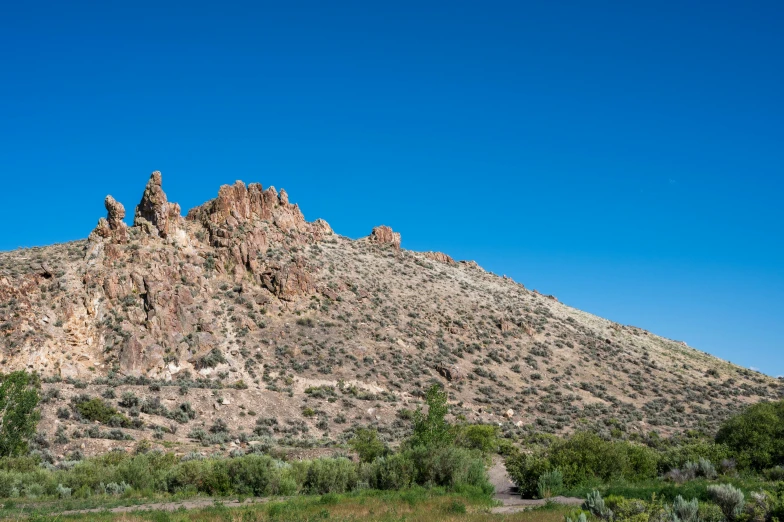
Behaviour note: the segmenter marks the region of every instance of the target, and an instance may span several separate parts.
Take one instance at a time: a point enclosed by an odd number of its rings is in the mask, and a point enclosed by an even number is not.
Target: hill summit
[[[742,404],[780,396],[780,381],[717,359],[680,342],[664,339],[634,326],[625,326],[579,311],[510,279],[486,272],[473,261],[457,261],[441,252],[412,252],[401,247],[401,236],[385,225],[373,228],[367,238],[352,240],[334,233],[325,220],[307,221],[285,191],[239,182],[221,187],[216,198],[188,211],[186,217],[164,192],[160,172],[153,172],[135,209],[132,226],[125,225],[126,208],[109,195],[105,201],[107,214],[84,241],[0,253],[0,337],[4,368],[34,370],[46,378],[49,396],[64,400],[102,393],[110,403],[121,394],[137,395],[138,401],[115,400],[117,408],[140,420],[129,431],[135,439],[151,436],[185,445],[194,443],[193,431],[222,419],[235,434],[262,433],[279,444],[312,447],[341,441],[358,425],[373,424],[389,441],[401,438],[408,423],[402,421],[434,380],[448,387],[453,415],[468,421],[500,423],[508,431],[570,431],[580,427],[636,433],[670,433],[692,428],[711,429]],[[44,408],[44,426],[52,431],[78,426],[73,419],[57,418],[55,399]],[[189,435],[168,425],[184,395],[195,413],[176,420],[191,427]],[[95,452],[126,443],[96,436],[87,449]]]

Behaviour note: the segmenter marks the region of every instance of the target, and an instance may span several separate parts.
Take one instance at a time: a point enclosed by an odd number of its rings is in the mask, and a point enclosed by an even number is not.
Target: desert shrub
[[[355,465],[349,460],[345,458],[323,458],[309,462],[303,484],[305,491],[312,494],[341,493],[352,490],[356,486],[357,480],[357,471]]]
[[[233,459],[228,462],[228,471],[231,478],[231,485],[234,492],[242,494],[248,494],[256,496],[275,494],[276,491],[270,491],[270,485],[277,482],[273,479],[280,471],[275,460],[268,456],[254,455],[248,455],[241,458]]]
[[[62,499],[65,498],[70,498],[72,493],[72,489],[70,488],[65,487],[61,484],[58,484],[57,489],[57,496]]]
[[[742,512],[745,502],[745,498],[743,492],[730,484],[722,484],[720,485],[709,485],[707,489],[711,498],[719,507],[727,520],[732,521],[736,519]]]
[[[699,504],[698,515],[698,520],[704,522],[727,522],[719,506],[711,502],[702,502]]]
[[[119,483],[113,482],[108,483],[100,485],[100,491],[105,494],[119,496],[124,494],[133,489],[130,485],[124,482]]]
[[[124,392],[119,402],[120,406],[128,408],[137,407],[140,405],[140,398],[136,396],[133,392]]]
[[[157,451],[149,451],[122,460],[117,464],[113,482],[124,482],[137,490],[165,491],[167,486],[166,472],[179,461],[174,454]]]
[[[588,494],[584,503],[583,508],[589,511],[591,514],[604,520],[611,520],[613,517],[613,512],[605,504],[604,500],[599,492],[594,490]]]
[[[763,474],[767,480],[776,482],[784,480],[784,467],[780,466],[775,466],[775,467],[765,470]]]
[[[712,462],[721,462],[730,458],[730,451],[729,447],[723,444],[717,444],[711,441],[697,441],[684,444],[679,444],[673,445],[662,450],[659,454],[658,464],[659,472],[663,474],[674,469],[680,469],[688,462],[699,462],[700,459],[706,459]]]
[[[459,426],[456,430],[456,439],[455,443],[459,446],[469,449],[475,449],[487,453],[494,451],[498,448],[498,427],[493,425],[485,425],[476,424],[472,425]]]
[[[506,457],[505,464],[507,471],[524,498],[534,498],[538,493],[538,478],[544,473],[552,469],[552,465],[542,451],[531,454],[518,453],[513,453]]]
[[[402,454],[413,460],[415,471],[415,480],[417,484],[424,486],[440,486],[450,488],[455,488],[461,486],[474,486],[486,492],[492,492],[493,488],[488,481],[483,459],[481,455],[462,448],[451,446],[432,448],[421,446],[406,451]]]
[[[376,458],[387,454],[389,450],[386,446],[378,437],[378,431],[370,429],[360,428],[355,431],[353,438],[349,442],[349,446],[357,453],[361,462],[373,462]]]
[[[218,348],[214,348],[207,354],[194,362],[194,366],[197,370],[205,368],[214,368],[220,364],[228,362]]]
[[[165,478],[166,486],[170,492],[175,492],[194,488],[199,492],[215,495],[226,494],[231,491],[231,479],[229,475],[227,462],[222,460],[188,460],[177,464],[167,471]]]
[[[690,501],[686,501],[681,495],[678,495],[672,505],[672,511],[678,518],[682,522],[698,522],[699,504],[697,499],[695,498]]]
[[[593,480],[599,480],[605,482],[620,478],[632,481],[651,479],[656,477],[658,457],[655,451],[646,447],[623,441],[607,441],[593,433],[579,432],[567,438],[553,440],[548,448],[540,448],[532,454],[512,454],[506,458],[506,468],[524,496],[529,497],[538,494],[538,479],[544,473],[557,468],[562,472],[564,485],[570,487]]]
[[[409,456],[402,454],[393,454],[391,455],[378,457],[372,463],[361,468],[361,478],[371,487],[375,489],[388,490],[408,489],[414,483],[415,477],[415,468],[413,460]]]
[[[758,403],[748,407],[741,413],[725,421],[720,428],[716,437],[717,442],[728,446],[737,460],[739,466],[760,470],[769,468],[784,461],[784,401]]]
[[[697,468],[698,476],[701,476],[711,480],[716,478],[718,474],[715,468],[709,459],[702,458],[701,457],[697,463]]]
[[[546,472],[540,475],[537,482],[537,491],[539,498],[543,498],[545,499],[560,494],[563,489],[563,475],[560,470],[556,468],[556,469]]]
[[[649,510],[649,505],[645,502],[639,499],[628,498],[617,496],[607,496],[604,500],[605,505],[613,514],[615,519],[620,520],[629,520],[639,516]]]
[[[745,507],[743,511],[743,517],[751,522],[764,522],[771,519],[771,509],[773,500],[772,495],[764,491],[760,491],[758,492],[751,492],[749,495],[749,500],[745,503]]]
[[[101,398],[96,397],[85,400],[78,400],[73,404],[74,408],[82,417],[91,421],[96,421],[105,424],[113,423],[111,425],[116,426],[120,425],[124,426],[130,423],[129,419],[120,413],[113,407],[104,402]]]

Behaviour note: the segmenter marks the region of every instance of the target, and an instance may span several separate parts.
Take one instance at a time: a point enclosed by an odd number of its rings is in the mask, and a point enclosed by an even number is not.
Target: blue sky
[[[784,374],[784,204],[784,3],[776,2],[459,2],[39,2],[6,3],[0,13],[0,88],[1,250],[84,238],[104,213],[102,199],[110,192],[132,213],[151,170],[162,170],[168,196],[187,209],[215,196],[219,185],[239,179],[285,188],[310,220],[322,216],[341,234],[358,238],[383,222],[402,232],[404,248],[440,250],[559,297],[563,302],[622,323],[639,326],[772,375]]]

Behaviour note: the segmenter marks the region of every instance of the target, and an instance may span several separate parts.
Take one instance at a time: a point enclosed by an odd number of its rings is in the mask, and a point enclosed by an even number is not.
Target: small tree
[[[349,445],[356,451],[359,457],[362,462],[372,462],[378,457],[386,455],[388,450],[385,444],[378,438],[378,434],[376,430],[363,428],[360,428],[355,431],[354,437],[349,441]]]
[[[428,410],[426,415],[419,407],[414,413],[414,432],[409,442],[411,446],[444,446],[454,442],[454,434],[450,425],[446,422],[445,417],[448,412],[447,393],[439,384],[435,384],[427,391],[426,400]]]
[[[39,401],[40,379],[36,374],[30,374],[24,371],[17,371],[4,375],[0,375],[0,456],[15,456],[26,453],[28,446],[28,441],[35,435],[37,424],[40,418],[40,414],[36,409]]]

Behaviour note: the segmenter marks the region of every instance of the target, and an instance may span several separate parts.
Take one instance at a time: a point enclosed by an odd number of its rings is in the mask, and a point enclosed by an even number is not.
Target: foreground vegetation
[[[784,401],[755,404],[724,423],[714,438],[698,432],[688,432],[683,436],[664,440],[652,435],[640,440],[605,439],[595,433],[579,432],[565,438],[542,436],[531,437],[524,445],[526,452],[513,447],[506,459],[507,469],[524,496],[543,498],[563,494],[585,497],[584,512],[574,514],[575,520],[583,521],[590,516],[609,521],[730,522],[784,520]]]
[[[339,495],[305,496],[240,507],[231,507],[219,502],[202,509],[124,513],[95,512],[61,516],[36,514],[31,518],[37,522],[73,521],[172,522],[198,521],[209,522],[247,522],[276,521],[297,522],[329,520],[434,522],[462,521],[561,522],[570,512],[569,508],[556,505],[513,514],[492,514],[491,509],[492,503],[486,496],[448,492],[440,488],[415,488],[407,490],[392,492],[366,491]],[[0,517],[11,515],[9,510],[0,510]]]
[[[151,449],[141,442],[133,453],[119,450],[86,460],[76,453],[55,463],[45,451],[27,449],[35,429],[38,380],[18,371],[0,382],[0,400],[3,422],[0,426],[0,499],[5,499],[0,516],[13,517],[155,502],[190,500],[190,508],[202,509],[188,514],[164,512],[123,516],[123,520],[143,519],[164,520],[312,520],[332,517],[363,520],[488,519],[494,491],[486,470],[492,454],[502,453],[509,473],[523,497],[547,499],[561,494],[585,499],[580,510],[547,505],[545,511],[514,515],[521,520],[551,520],[554,513],[568,522],[777,522],[784,519],[784,401],[756,404],[726,421],[714,436],[693,430],[665,440],[653,432],[644,435],[613,437],[604,432],[578,431],[564,438],[539,433],[515,441],[502,437],[496,426],[447,423],[449,409],[446,392],[435,384],[426,395],[427,409],[411,412],[411,435],[395,451],[385,444],[374,429],[357,429],[348,446],[353,452],[308,460],[289,461],[268,454],[258,446],[226,456],[206,457],[197,453],[180,456]],[[217,498],[229,502],[248,497],[261,498],[288,497],[282,502],[232,508],[204,506]],[[77,403],[84,416],[118,417],[117,413],[92,400]],[[75,513],[75,517],[97,517],[96,513]]]

